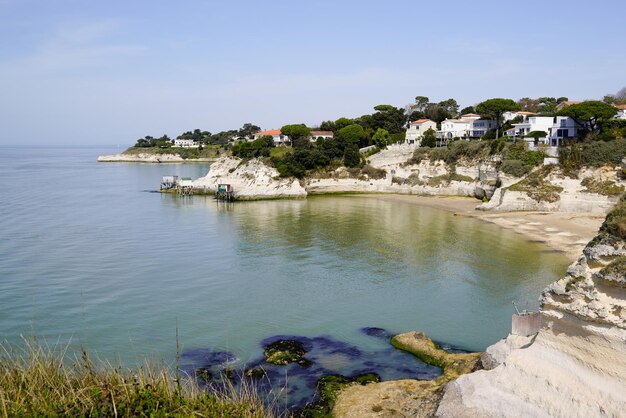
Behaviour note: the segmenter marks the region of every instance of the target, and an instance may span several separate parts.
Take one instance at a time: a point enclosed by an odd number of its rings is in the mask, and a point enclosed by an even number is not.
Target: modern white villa
[[[441,129],[438,133],[438,137],[442,139],[462,138],[466,139],[475,138],[479,138],[485,134],[488,131],[496,127],[496,120],[484,118],[477,114],[470,113],[462,115],[460,119],[446,119],[441,124]]]
[[[421,142],[421,139],[426,131],[429,129],[431,129],[436,132],[437,128],[436,122],[429,119],[420,119],[410,123],[405,136],[405,140],[407,144],[413,144]]]
[[[626,104],[622,104],[624,105],[616,105],[616,107],[618,110],[618,112],[615,117],[617,119],[626,119]]]
[[[524,137],[531,132],[537,131],[546,132],[546,138],[538,141],[542,143],[547,143],[548,141],[547,137],[549,137],[553,127],[554,123],[554,117],[548,116],[531,116],[527,118],[527,119],[520,123],[513,124],[514,127],[511,131],[513,136]]]
[[[552,146],[559,146],[563,139],[574,138],[577,136],[580,126],[571,118],[567,116],[555,116],[553,119],[553,125],[549,137],[551,147]]]

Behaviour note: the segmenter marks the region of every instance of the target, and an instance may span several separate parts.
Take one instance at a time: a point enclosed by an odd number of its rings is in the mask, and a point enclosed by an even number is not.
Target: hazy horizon
[[[520,6],[491,1],[467,3],[456,1],[421,4],[404,0],[386,4],[370,1],[321,2],[302,4],[284,1],[257,2],[249,1],[218,2],[194,0],[174,5],[167,1],[107,2],[0,0],[0,113],[2,117],[0,145],[100,145],[127,146],[145,135],[172,137],[195,128],[216,132],[238,128],[247,121],[268,130],[292,123],[315,125],[322,121],[371,113],[376,104],[407,105],[419,94],[436,101],[454,97],[462,108],[496,96],[517,99],[523,97],[566,96],[572,100],[599,99],[626,86],[624,46],[626,2],[614,0],[604,1],[601,7],[590,7],[582,2],[558,1],[549,2],[529,1]]]

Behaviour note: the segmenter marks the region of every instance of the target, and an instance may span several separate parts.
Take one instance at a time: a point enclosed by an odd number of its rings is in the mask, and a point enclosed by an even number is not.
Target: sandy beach
[[[541,212],[487,212],[474,210],[481,202],[473,198],[401,195],[384,195],[367,195],[373,198],[381,200],[401,202],[431,207],[452,212],[459,216],[468,216],[492,223],[521,235],[531,240],[544,243],[550,247],[561,252],[572,262],[579,258],[584,247],[596,234],[606,215],[583,213]]]

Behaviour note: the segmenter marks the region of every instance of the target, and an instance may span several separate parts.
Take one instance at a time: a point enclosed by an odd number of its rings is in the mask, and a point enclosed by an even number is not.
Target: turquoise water
[[[307,199],[223,204],[202,196],[187,198],[152,193],[165,173],[198,178],[208,170],[208,165],[96,163],[97,155],[117,151],[109,149],[50,149],[0,148],[0,177],[5,181],[0,206],[0,336],[8,342],[18,342],[21,335],[36,335],[51,341],[69,341],[83,345],[103,358],[131,364],[147,355],[169,361],[176,355],[175,331],[178,325],[183,353],[204,349],[232,352],[242,363],[251,362],[261,354],[260,341],[279,334],[313,337],[322,335],[369,350],[381,348],[381,341],[363,334],[361,327],[381,327],[394,334],[418,328],[434,338],[463,349],[480,350],[508,333],[513,300],[535,308],[541,289],[564,273],[568,260],[545,247],[489,224],[429,208],[360,196],[316,197]]]

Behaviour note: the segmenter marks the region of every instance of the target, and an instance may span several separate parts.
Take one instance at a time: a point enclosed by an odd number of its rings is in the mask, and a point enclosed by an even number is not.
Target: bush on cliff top
[[[621,239],[626,239],[626,194],[624,194],[613,209],[608,213],[606,218],[600,229],[601,232],[605,232]]]

